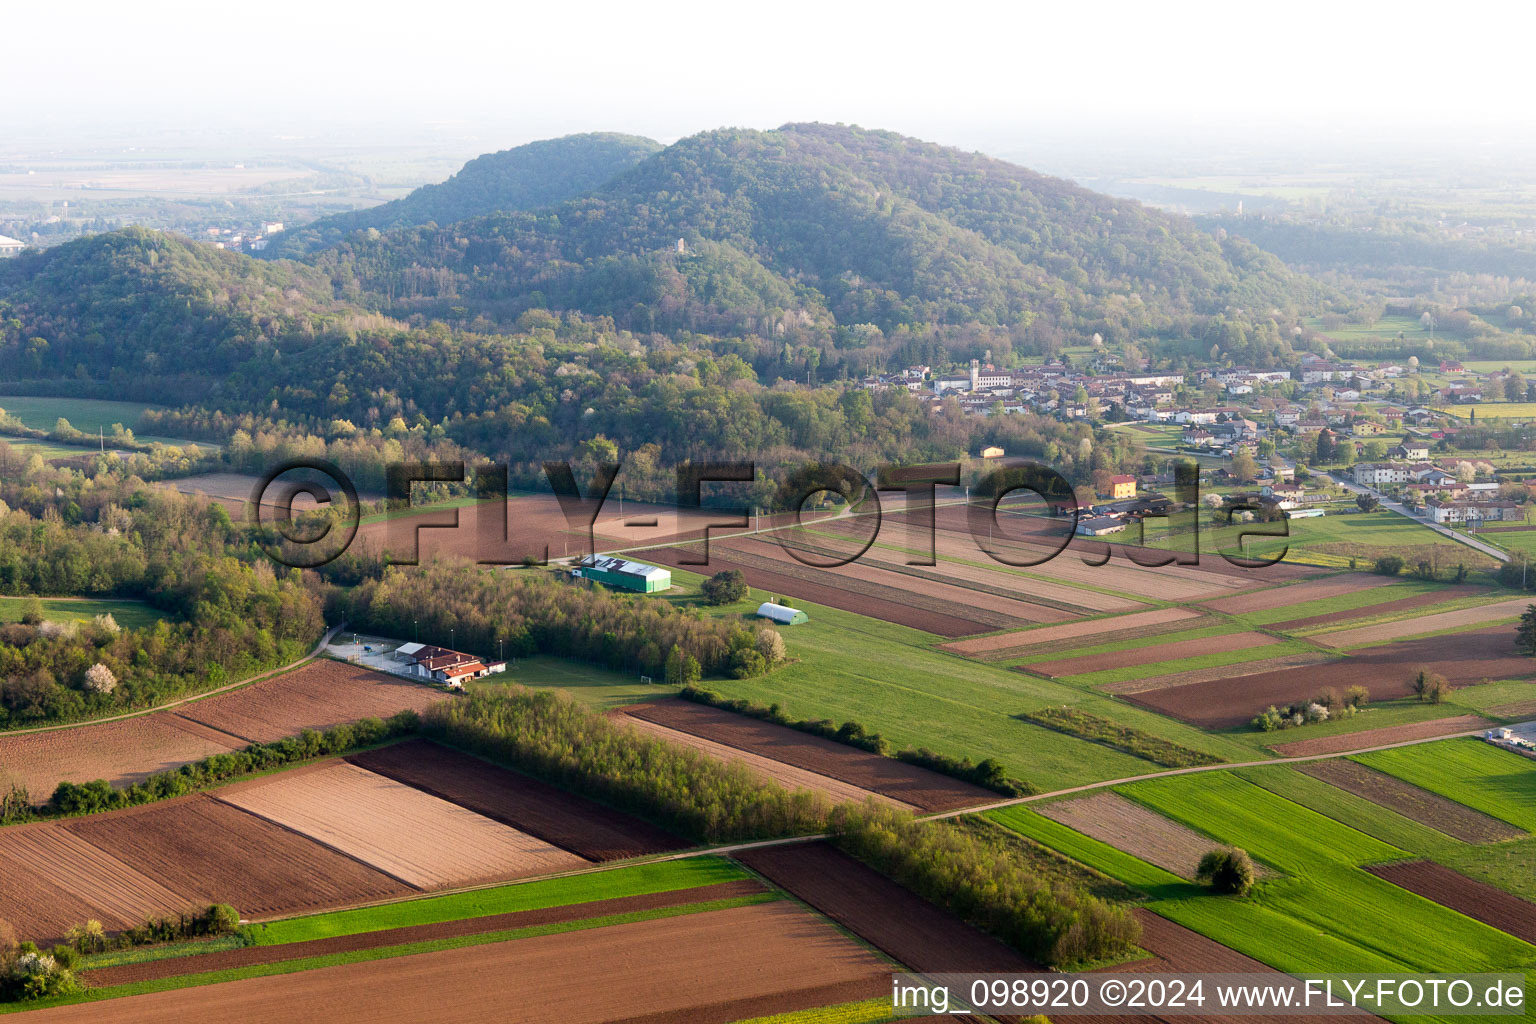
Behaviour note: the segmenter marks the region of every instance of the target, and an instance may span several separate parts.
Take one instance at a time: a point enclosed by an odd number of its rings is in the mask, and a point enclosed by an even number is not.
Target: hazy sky
[[[846,121],[973,145],[1035,127],[1094,133],[1192,127],[1250,135],[1352,126],[1471,124],[1473,136],[1524,138],[1536,128],[1529,73],[1533,4],[1297,2],[1259,5],[1222,3],[1001,3],[677,2],[608,4],[378,0],[342,3],[325,0],[68,2],[0,4],[0,36],[8,40],[0,67],[0,123],[77,127],[100,121],[204,127],[236,123],[334,125],[467,119],[497,124],[509,143],[567,131],[612,128],[668,139],[724,124],[770,127],[791,120]]]

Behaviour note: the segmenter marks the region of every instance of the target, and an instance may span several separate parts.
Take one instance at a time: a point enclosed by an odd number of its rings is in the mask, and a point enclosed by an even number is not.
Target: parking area
[[[338,642],[327,645],[326,653],[334,657],[375,670],[391,674],[404,676],[409,662],[398,660],[393,653],[406,641],[343,631],[335,638]]]

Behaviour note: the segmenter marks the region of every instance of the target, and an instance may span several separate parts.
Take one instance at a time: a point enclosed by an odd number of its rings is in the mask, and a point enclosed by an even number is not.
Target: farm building
[[[396,659],[408,663],[406,669],[407,674],[461,689],[465,681],[504,671],[506,662],[483,662],[472,655],[439,647],[417,643],[408,643],[400,646],[393,654]]]
[[[756,612],[759,616],[770,619],[782,625],[794,625],[808,622],[808,615],[803,611],[771,602],[763,602]]]
[[[1126,522],[1110,516],[1093,516],[1095,517],[1081,519],[1077,525],[1077,533],[1086,536],[1101,536],[1126,530]]]
[[[671,587],[671,575],[669,570],[647,564],[629,561],[618,557],[589,555],[581,560],[573,575],[609,586],[642,593],[651,593],[665,591]]]

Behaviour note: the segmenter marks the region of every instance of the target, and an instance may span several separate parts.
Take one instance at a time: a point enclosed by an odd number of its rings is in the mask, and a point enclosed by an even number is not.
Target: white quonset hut
[[[783,625],[794,625],[808,622],[808,615],[803,611],[771,602],[763,602],[757,610],[758,615]]]

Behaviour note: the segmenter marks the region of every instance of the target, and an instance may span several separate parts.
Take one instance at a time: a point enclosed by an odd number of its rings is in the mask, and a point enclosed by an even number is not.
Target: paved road
[[[1358,495],[1370,494],[1378,498],[1383,508],[1401,515],[1450,539],[1469,546],[1502,562],[1510,561],[1511,555],[1473,537],[1415,515],[1402,503],[1389,498],[1375,490],[1356,483],[1346,478],[1335,476],[1333,480],[1347,490]]]

